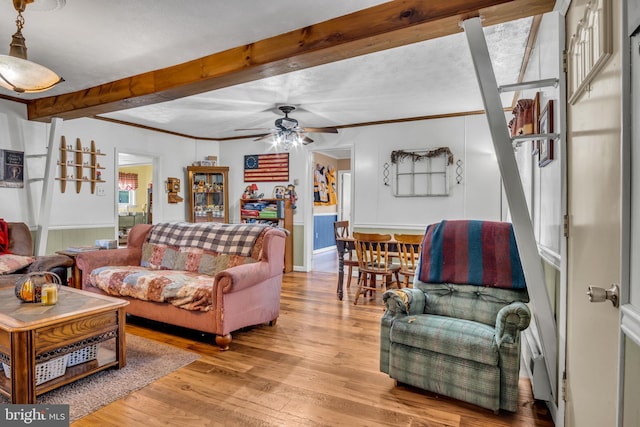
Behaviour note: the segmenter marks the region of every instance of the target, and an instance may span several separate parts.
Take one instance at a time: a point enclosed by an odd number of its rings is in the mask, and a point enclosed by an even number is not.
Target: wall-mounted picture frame
[[[587,89],[592,80],[600,71],[611,56],[613,49],[612,0],[588,0],[586,4],[583,18],[578,21],[577,27],[568,42],[567,59],[567,78],[568,102],[573,105]]]
[[[540,92],[536,92],[533,102],[532,108],[533,110],[533,134],[540,134],[539,122],[540,114]],[[531,155],[534,156],[538,155],[539,151],[539,140],[532,140],[532,148]]]
[[[0,187],[19,188],[24,188],[24,152],[0,149]]]
[[[553,107],[554,105],[553,100],[549,100],[542,111],[538,120],[538,134],[550,134],[554,132],[554,120],[553,122],[554,114]],[[543,167],[550,163],[554,158],[554,139],[545,137],[544,139],[539,140],[538,163],[539,167]]]

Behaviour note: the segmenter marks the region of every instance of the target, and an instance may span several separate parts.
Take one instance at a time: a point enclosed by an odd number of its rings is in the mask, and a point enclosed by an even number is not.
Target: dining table
[[[336,247],[338,255],[338,274],[337,293],[339,300],[343,300],[344,292],[343,286],[344,282],[344,255],[350,251],[355,249],[355,239],[351,236],[344,237],[336,237]],[[389,255],[393,260],[393,257],[399,257],[395,246],[397,242],[393,238],[388,242],[391,245]]]

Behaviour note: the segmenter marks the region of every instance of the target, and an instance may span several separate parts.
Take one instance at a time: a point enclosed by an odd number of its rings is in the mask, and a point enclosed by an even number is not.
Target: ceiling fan
[[[275,145],[280,146],[286,151],[301,144],[305,145],[313,142],[313,140],[304,134],[307,133],[339,133],[336,127],[300,127],[297,120],[288,115],[297,108],[291,105],[282,105],[277,108],[285,115],[275,120],[274,128],[264,129],[266,128],[240,129],[236,129],[236,131],[268,131],[268,133],[259,136],[255,141],[265,140],[271,138],[273,139]]]

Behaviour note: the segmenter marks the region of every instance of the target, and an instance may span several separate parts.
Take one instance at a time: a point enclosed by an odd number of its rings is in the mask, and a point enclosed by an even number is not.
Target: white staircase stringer
[[[556,369],[558,353],[557,348],[557,334],[555,318],[547,291],[543,267],[535,236],[534,231],[512,145],[496,80],[480,18],[476,17],[465,20],[461,23],[467,39],[480,89],[496,155],[512,219],[516,239],[529,294],[535,314],[534,318],[539,334],[547,372],[552,391],[556,396],[557,384]]]
[[[53,118],[51,122],[47,152],[45,171],[40,207],[40,211],[37,220],[37,229],[35,249],[36,255],[45,255],[47,246],[53,190],[53,184],[55,179],[56,167],[56,154],[59,146],[55,143],[60,140],[63,120],[59,118]]]

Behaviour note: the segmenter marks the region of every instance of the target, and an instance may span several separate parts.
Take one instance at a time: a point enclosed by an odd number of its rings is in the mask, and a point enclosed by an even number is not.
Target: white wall
[[[62,122],[60,133],[66,137],[67,144],[75,144],[76,138],[80,138],[84,147],[88,146],[92,139],[106,156],[98,156],[97,161],[107,169],[101,172],[106,184],[97,184],[104,188],[104,197],[91,193],[89,183],[83,183],[80,193],[76,193],[74,183],[67,183],[66,191],[62,194],[59,181],[54,181],[50,228],[89,228],[115,225],[115,194],[117,183],[117,151],[139,154],[157,158],[157,166],[154,170],[154,222],[167,221],[183,221],[186,217],[186,202],[171,204],[167,202],[164,183],[167,177],[178,177],[184,182],[181,196],[185,197],[186,174],[184,169],[195,160],[201,160],[208,155],[219,155],[218,142],[197,142],[191,139],[111,123],[93,119],[79,119]],[[0,100],[0,148],[25,151],[25,189],[0,188],[0,217],[13,221],[25,221],[31,226],[37,225],[42,188],[42,180],[30,183],[29,178],[44,178],[45,158],[28,158],[33,154],[46,154],[50,125],[26,120],[26,109],[22,104]],[[54,158],[58,161],[60,141],[54,141]],[[59,167],[56,167],[56,176],[60,176]]]
[[[396,226],[421,228],[425,225],[442,219],[471,218],[498,220],[500,216],[500,181],[499,174],[485,116],[471,116],[344,129],[336,136],[314,135],[315,143],[306,147],[328,149],[354,147],[354,157],[352,163],[355,185],[353,226],[366,227],[385,227]],[[455,178],[455,163],[451,168],[450,197],[394,197],[390,186],[383,186],[384,163],[390,163],[390,155],[393,150],[404,149],[429,149],[448,145],[454,155],[454,161],[463,160],[463,182],[458,185]],[[269,153],[268,143],[230,141],[221,143],[221,164],[230,166],[230,204],[232,221],[237,222],[239,213],[239,200],[246,184],[243,179],[243,155]],[[290,183],[299,178],[298,193],[298,209],[293,219],[296,224],[304,224],[306,209],[312,206],[313,198],[308,189],[313,182],[306,148],[290,152]],[[274,186],[283,183],[258,183],[259,191],[269,197]]]
[[[355,144],[355,156],[353,164],[355,188],[354,215],[354,225],[361,227],[387,227],[395,225],[410,228],[424,229],[425,225],[445,219],[458,219],[469,218],[498,220],[499,214],[500,179],[485,116],[469,116],[362,128]],[[392,187],[383,185],[383,172],[385,163],[390,163],[391,152],[395,150],[421,150],[438,148],[448,146],[454,155],[454,165],[450,166],[449,197],[394,197]],[[462,160],[462,184],[456,184],[456,164],[457,160]],[[390,169],[393,176],[393,164]]]
[[[555,267],[559,267],[560,251],[560,240],[562,236],[561,185],[562,179],[562,145],[560,140],[555,140],[554,145],[554,161],[541,168],[538,165],[537,156],[531,156],[531,146],[530,141],[526,141],[516,155],[532,215],[535,233],[539,244],[553,258]],[[551,13],[543,16],[527,70],[523,81],[534,81],[557,77],[559,70],[559,56],[556,50],[548,47],[557,45],[560,35],[560,24],[561,14]],[[554,101],[554,132],[561,134],[560,124],[560,106],[559,88],[550,86],[523,92],[519,98],[534,98],[536,91],[540,92],[540,109],[543,110],[549,99]]]
[[[386,228],[423,230],[427,224],[445,219],[468,218],[494,220],[500,219],[500,179],[485,116],[470,116],[344,129],[338,135],[314,134],[315,144],[290,152],[290,178],[285,184],[297,181],[298,207],[294,215],[294,225],[303,226],[309,209],[313,207],[312,170],[308,148],[350,148],[353,153],[352,165],[354,186],[353,226],[363,228]],[[59,181],[55,180],[50,225],[52,229],[104,227],[115,225],[116,153],[120,151],[157,157],[157,166],[154,171],[154,222],[186,220],[186,202],[169,205],[163,185],[167,177],[183,178],[183,198],[186,184],[185,167],[209,155],[218,155],[219,165],[229,166],[230,222],[239,222],[239,200],[247,184],[243,179],[244,155],[270,152],[267,144],[250,140],[215,142],[198,141],[92,119],[79,119],[62,122],[60,134],[66,136],[68,145],[78,138],[87,146],[94,139],[98,148],[108,155],[97,158],[101,165],[107,168],[103,173],[105,195],[90,194],[89,185],[84,183],[78,195],[73,185],[67,185],[66,193],[61,193]],[[462,160],[463,182],[456,185],[456,165],[451,166],[450,197],[394,197],[391,188],[383,185],[384,163],[390,163],[391,151],[401,149],[430,149],[448,145],[454,155],[454,161]],[[0,100],[0,148],[24,151],[26,155],[46,153],[50,125],[26,121],[26,109],[22,104]],[[26,184],[26,189],[0,189],[0,217],[36,226],[42,189],[42,181]],[[28,158],[27,177],[44,176],[44,158]],[[284,183],[258,183],[259,191],[270,197],[274,186]],[[59,158],[59,141],[55,141],[55,159]],[[296,235],[295,240],[304,239],[303,235]]]
[[[302,226],[313,217],[306,211],[313,207],[313,164],[308,149],[348,148],[353,150],[352,166],[354,186],[354,197],[352,223],[355,228],[370,228],[423,230],[427,224],[446,219],[475,219],[500,220],[500,176],[485,115],[470,116],[343,129],[336,135],[314,134],[314,144],[290,152],[290,183],[297,179],[298,208],[294,215],[294,225]],[[448,145],[454,155],[454,165],[450,167],[450,197],[393,197],[391,186],[383,186],[384,163],[390,163],[391,152],[400,149],[430,149]],[[269,153],[268,143],[236,141],[220,142],[221,164],[230,166],[230,216],[232,222],[239,222],[239,200],[246,185],[243,179],[243,155]],[[455,161],[463,160],[463,179],[461,184],[456,184]],[[274,185],[283,183],[258,183],[259,191],[270,197]],[[308,251],[311,244],[305,241],[302,246]],[[296,241],[304,237],[297,234],[293,235]]]
[[[29,158],[28,155],[42,154],[46,153],[46,148],[49,126],[41,123],[30,123],[23,119],[27,116],[26,105],[18,103],[0,100],[0,149],[5,149],[25,152],[24,184],[24,188],[8,188],[0,187],[0,216],[8,221],[21,221],[26,222],[30,225],[35,225],[38,213],[40,196],[43,182],[31,180],[44,177],[45,161],[43,157]],[[36,193],[38,197],[34,197]]]

